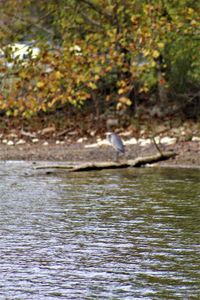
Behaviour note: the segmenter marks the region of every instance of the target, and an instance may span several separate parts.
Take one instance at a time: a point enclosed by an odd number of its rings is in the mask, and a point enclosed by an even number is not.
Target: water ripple
[[[178,170],[136,170],[97,172],[77,174],[68,174],[61,176],[25,176],[24,173],[31,172],[31,164],[15,163],[10,163],[0,165],[1,180],[0,185],[0,252],[1,256],[0,265],[0,299],[131,299],[198,299],[200,294],[200,259],[199,234],[200,230],[199,219],[200,189],[196,182],[200,175],[199,171]]]

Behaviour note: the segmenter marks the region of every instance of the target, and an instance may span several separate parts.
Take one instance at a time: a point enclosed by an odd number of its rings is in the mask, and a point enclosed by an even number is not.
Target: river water
[[[16,162],[0,162],[0,299],[41,299],[175,299],[200,299],[200,171],[183,169],[134,169],[47,175],[43,172],[33,172],[33,167],[30,163]]]

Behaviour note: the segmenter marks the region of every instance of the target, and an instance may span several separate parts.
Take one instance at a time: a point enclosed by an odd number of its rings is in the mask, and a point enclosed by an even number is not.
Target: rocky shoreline
[[[90,139],[83,137],[74,141],[54,139],[44,139],[32,138],[28,140],[5,138],[0,143],[0,161],[11,160],[40,161],[64,161],[73,163],[84,162],[89,162],[110,161],[114,159],[115,151],[108,143],[106,139],[98,137],[99,138],[94,137]],[[159,163],[157,164],[162,166],[185,167],[197,168],[200,167],[200,138],[197,136],[193,136],[191,140],[187,141],[187,140],[172,136],[164,136],[160,137],[156,137],[156,142],[162,151],[173,151],[177,153],[176,157]],[[150,138],[140,138],[138,139],[131,137],[125,133],[121,135],[124,141],[126,149],[126,155],[121,159],[133,159],[139,156],[151,155],[157,153],[158,151]]]

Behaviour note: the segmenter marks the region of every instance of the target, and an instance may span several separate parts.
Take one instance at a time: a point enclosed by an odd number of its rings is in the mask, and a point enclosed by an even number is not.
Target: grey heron
[[[110,143],[116,151],[116,161],[118,161],[119,155],[120,153],[123,154],[125,153],[125,148],[123,143],[119,135],[113,132],[109,132],[107,133],[106,134],[107,138]]]

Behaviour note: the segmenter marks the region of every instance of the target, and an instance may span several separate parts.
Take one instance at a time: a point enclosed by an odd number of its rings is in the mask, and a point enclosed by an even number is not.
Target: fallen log
[[[154,155],[142,157],[139,157],[135,159],[131,160],[124,160],[117,162],[112,161],[106,162],[97,162],[85,163],[73,166],[71,165],[57,165],[39,166],[35,166],[35,169],[51,169],[51,170],[55,169],[66,170],[70,172],[77,172],[90,171],[108,169],[115,169],[124,168],[135,167],[139,167],[158,162],[163,161],[176,156],[176,152],[161,152],[163,153],[158,153]]]
[[[162,153],[158,153],[154,155],[143,157],[139,157],[135,159],[126,161],[116,162],[110,161],[112,162],[100,162],[84,163],[77,166],[72,167],[72,168],[68,170],[71,172],[76,172],[91,171],[96,170],[111,169],[124,168],[135,167],[139,167],[143,166],[147,164],[151,164],[156,162],[163,161],[176,156],[176,153],[172,152],[164,152]]]

